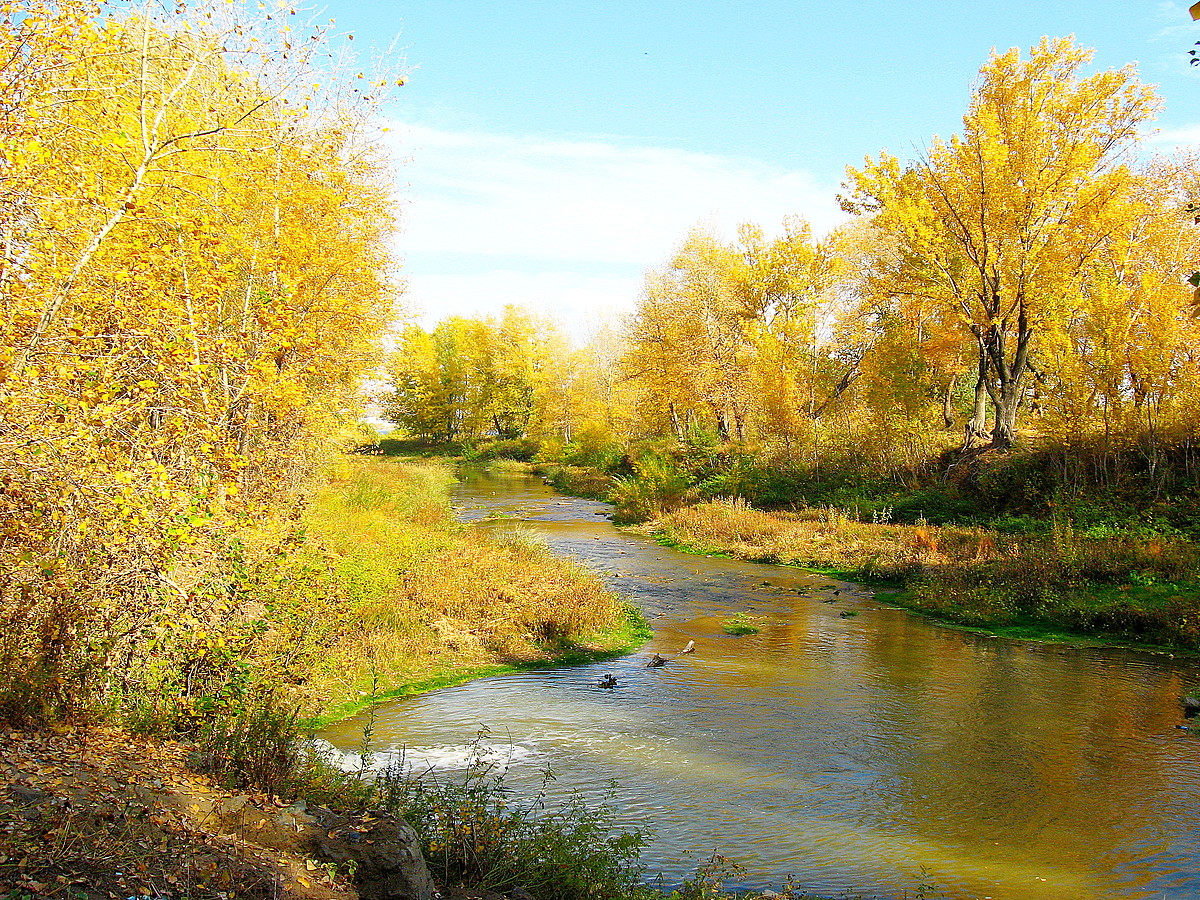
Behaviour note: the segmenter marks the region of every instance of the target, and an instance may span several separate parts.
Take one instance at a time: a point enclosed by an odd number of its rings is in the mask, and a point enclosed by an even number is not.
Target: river
[[[643,609],[657,634],[634,656],[593,665],[500,676],[389,703],[375,710],[374,747],[444,771],[463,766],[470,740],[485,726],[484,743],[509,764],[509,784],[518,790],[539,786],[547,766],[553,772],[552,795],[608,799],[624,823],[649,826],[655,837],[642,859],[671,885],[688,876],[715,848],[747,869],[739,887],[777,887],[789,874],[806,891],[898,897],[930,882],[946,897],[1021,900],[1200,897],[1200,737],[1181,731],[1180,695],[1200,684],[1200,663],[1159,654],[1004,640],[947,628],[875,601],[869,589],[793,569],[684,554],[612,527],[607,504],[561,496],[530,475],[466,473],[453,498],[461,520],[510,529],[514,520],[536,530],[554,551],[580,559]],[[348,753],[361,741],[365,714],[334,725],[321,736]],[[762,626],[757,635],[728,636],[721,624],[741,612]],[[673,658],[662,668],[645,668],[645,657],[656,651]],[[606,672],[617,677],[615,690],[598,686]],[[691,639],[696,653],[674,656]]]

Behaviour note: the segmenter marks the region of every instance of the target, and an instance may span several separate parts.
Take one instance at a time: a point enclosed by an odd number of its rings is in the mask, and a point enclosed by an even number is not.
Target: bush
[[[624,451],[621,444],[613,440],[611,429],[601,423],[589,422],[579,428],[574,436],[574,440],[562,449],[562,459],[572,465],[595,468],[609,473],[617,466],[623,455]]]
[[[1061,491],[1061,480],[1051,453],[989,451],[980,456],[976,464],[974,478],[969,480],[968,486],[975,494],[978,503],[987,510],[996,512],[1045,514]]]
[[[634,465],[635,472],[634,476],[614,478],[609,498],[617,507],[616,521],[625,522],[645,521],[662,512],[668,512],[676,509],[684,503],[692,489],[692,480],[687,472],[669,455],[651,451],[642,455]]]
[[[260,687],[251,695],[224,709],[202,727],[197,744],[206,766],[229,788],[235,790],[255,790],[286,799],[299,798],[337,808],[365,807],[374,791],[373,786],[362,779],[361,773],[346,773],[335,765],[299,727],[297,710],[289,705],[271,687]]]
[[[232,788],[252,787],[273,794],[282,793],[298,764],[300,751],[300,736],[297,711],[282,706],[276,697],[268,693],[248,699],[208,724],[201,734],[199,744],[202,750],[210,755],[212,769],[225,777]]]
[[[534,467],[534,471],[543,477],[558,490],[570,495],[594,499],[606,499],[614,481],[603,472],[593,468],[541,463]]]
[[[505,783],[505,767],[485,751],[482,734],[476,739],[472,758],[460,781],[440,780],[430,773],[418,778],[408,777],[399,765],[380,774],[379,787],[383,807],[409,821],[416,830],[433,874],[445,883],[461,880],[496,891],[509,891],[518,886],[541,900],[587,898],[648,898],[656,895],[640,881],[645,871],[638,858],[649,837],[643,830],[620,830],[615,824],[613,810],[605,804],[590,810],[578,796],[548,810],[545,789],[553,777],[546,772],[542,790],[533,799],[515,801]]]
[[[1045,520],[1027,516],[1010,515],[997,517],[990,524],[991,528],[999,533],[1016,535],[1033,534],[1047,534],[1050,530],[1050,523]]]

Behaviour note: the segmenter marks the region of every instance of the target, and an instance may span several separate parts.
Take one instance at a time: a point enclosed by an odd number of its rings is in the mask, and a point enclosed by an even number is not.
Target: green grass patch
[[[723,623],[722,628],[725,634],[733,636],[739,636],[750,635],[759,633],[760,628],[746,613],[742,612],[735,615]]]
[[[453,668],[430,675],[412,678],[380,691],[330,706],[318,715],[304,719],[301,724],[305,731],[315,731],[383,702],[459,685],[475,679],[529,671],[585,664],[624,656],[638,649],[653,637],[653,632],[640,609],[626,603],[624,620],[617,629],[591,636],[587,645],[567,647],[552,656],[508,663],[492,663],[472,668]]]

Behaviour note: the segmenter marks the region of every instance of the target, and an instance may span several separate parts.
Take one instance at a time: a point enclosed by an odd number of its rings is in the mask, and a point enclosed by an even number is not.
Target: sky
[[[934,135],[948,136],[959,129],[977,72],[994,48],[1031,47],[1044,36],[1070,36],[1096,51],[1093,70],[1136,64],[1140,79],[1158,86],[1165,103],[1150,145],[1163,150],[1200,142],[1200,66],[1190,67],[1187,56],[1200,35],[1183,2],[965,0],[839,3],[766,0],[607,0],[335,0],[320,9],[363,57],[387,51],[408,73],[385,112],[403,218],[395,246],[404,263],[408,304],[426,328],[448,315],[493,315],[512,302],[554,315],[578,336],[634,309],[645,270],[664,264],[691,228],[700,225],[731,238],[739,222],[755,221],[772,234],[786,215],[802,215],[821,233],[843,220],[835,199],[847,166],[885,149],[903,159],[916,158]]]

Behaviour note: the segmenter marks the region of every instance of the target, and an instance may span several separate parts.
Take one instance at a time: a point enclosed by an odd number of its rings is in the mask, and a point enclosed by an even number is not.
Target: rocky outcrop
[[[302,853],[322,863],[333,863],[340,871],[353,872],[353,882],[361,897],[382,900],[431,900],[436,893],[415,832],[404,820],[381,812],[339,815],[320,807],[308,807],[301,801],[279,811],[266,811],[245,794],[222,801],[212,810],[222,830],[264,847]]]
[[[415,832],[405,821],[388,816],[377,818],[367,817],[331,830],[318,844],[318,855],[325,861],[340,864],[351,861],[356,865],[354,882],[363,897],[382,898],[389,900],[430,900],[435,890]]]

